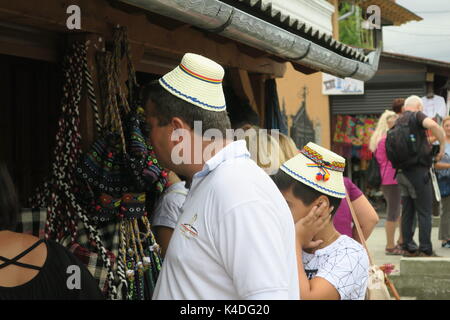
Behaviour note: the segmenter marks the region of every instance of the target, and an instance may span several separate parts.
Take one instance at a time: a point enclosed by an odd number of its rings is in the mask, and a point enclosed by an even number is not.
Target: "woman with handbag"
[[[441,161],[435,164],[436,174],[438,180],[439,188],[441,194],[442,210],[442,214],[440,218],[439,234],[439,238],[442,242],[441,246],[444,248],[450,248],[450,116],[443,119],[442,125],[446,135],[446,139],[445,154]]]
[[[360,223],[364,240],[367,240],[376,226],[379,220],[378,214],[362,191],[347,177],[343,177],[345,188],[350,200],[350,202],[355,211]],[[362,240],[353,221],[349,205],[346,201],[342,201],[339,206],[333,218],[333,224],[338,232],[354,239],[362,244]]]
[[[377,162],[378,162],[381,176],[381,188],[387,204],[387,217],[385,225],[386,237],[387,242],[385,251],[386,255],[402,255],[403,251],[401,247],[402,240],[401,231],[399,233],[399,238],[396,246],[394,242],[396,228],[399,224],[401,212],[401,199],[400,188],[395,178],[395,170],[387,157],[385,145],[386,145],[386,137],[388,130],[394,126],[395,122],[398,117],[394,111],[386,110],[381,116],[377,124],[377,126],[370,140],[369,148],[373,152]]]

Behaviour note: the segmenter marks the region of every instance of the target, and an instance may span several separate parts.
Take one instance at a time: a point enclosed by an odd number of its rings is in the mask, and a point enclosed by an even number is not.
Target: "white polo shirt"
[[[244,140],[239,140],[228,145],[207,162],[202,171],[195,174],[179,220],[172,236],[156,286],[153,299],[235,299],[256,299],[260,300],[275,299],[299,299],[299,289],[295,242],[295,230],[293,218],[283,197],[268,175],[251,160]]]

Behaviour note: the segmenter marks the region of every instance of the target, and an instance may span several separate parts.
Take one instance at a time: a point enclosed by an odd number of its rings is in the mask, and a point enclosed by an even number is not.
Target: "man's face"
[[[173,127],[170,123],[164,126],[159,126],[158,119],[154,115],[155,107],[154,103],[150,101],[147,106],[147,122],[150,127],[150,142],[153,147],[157,157],[160,162],[160,165],[166,168],[172,169],[171,153],[174,145],[173,141],[171,141],[171,136],[173,131]]]

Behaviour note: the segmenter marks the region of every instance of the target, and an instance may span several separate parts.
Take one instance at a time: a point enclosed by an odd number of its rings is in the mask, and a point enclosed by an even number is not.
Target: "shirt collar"
[[[243,157],[250,158],[250,154],[246,146],[245,140],[239,140],[230,143],[222,149],[210,159],[206,162],[202,170],[196,173],[193,178],[205,176],[210,172],[217,168],[220,164],[228,160]]]

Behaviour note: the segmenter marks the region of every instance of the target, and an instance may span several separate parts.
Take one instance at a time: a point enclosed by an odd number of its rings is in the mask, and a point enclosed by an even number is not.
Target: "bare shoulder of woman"
[[[7,241],[3,241],[2,251],[5,256],[14,257],[26,250],[36,243],[40,239],[32,235],[14,232],[10,232],[7,237]],[[22,262],[40,266],[44,264],[47,254],[47,248],[45,244],[41,243],[21,259]]]

